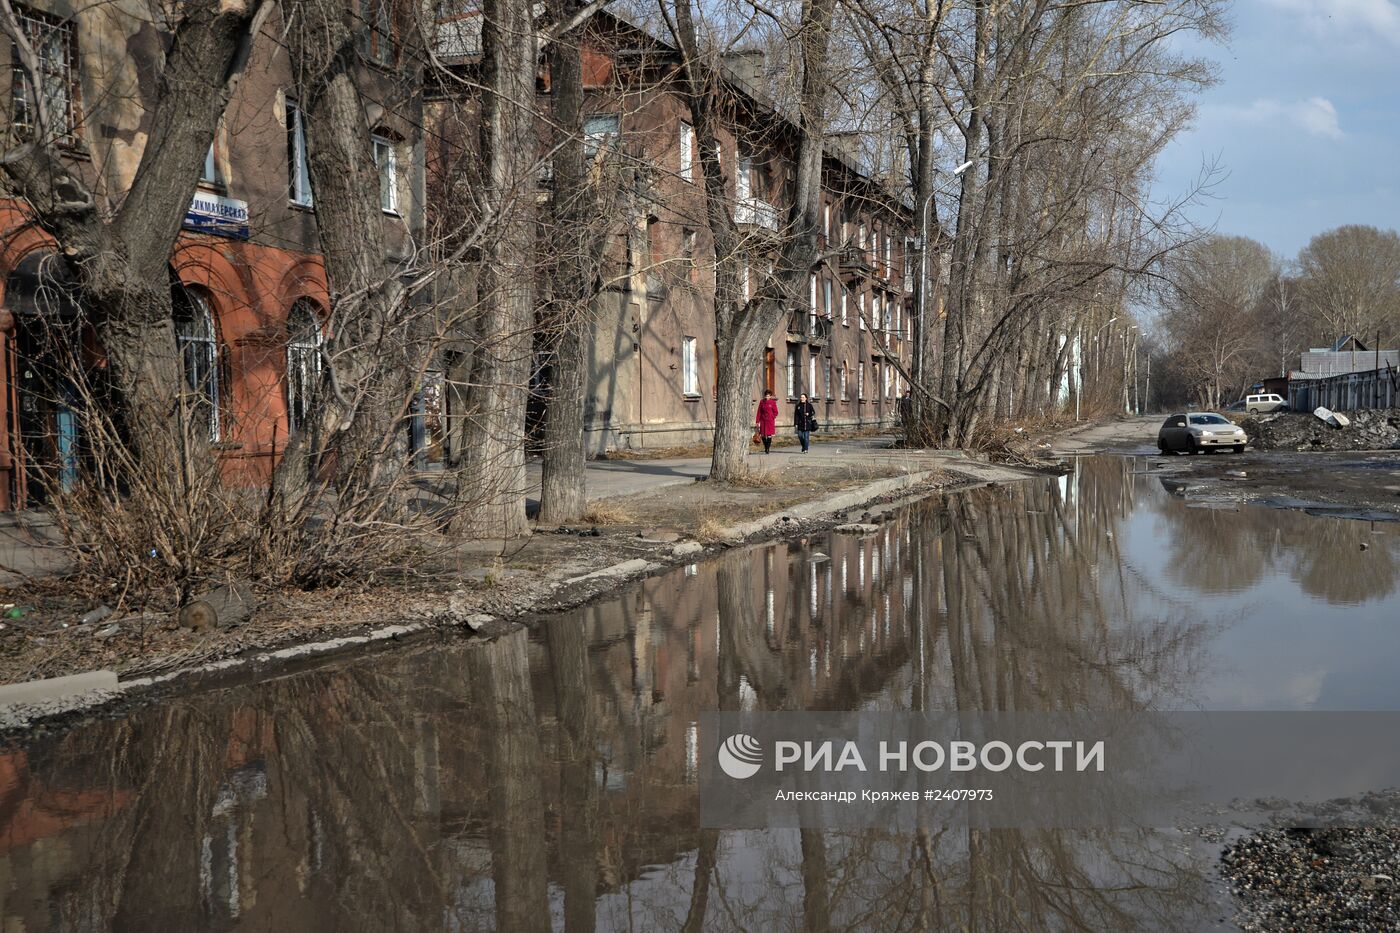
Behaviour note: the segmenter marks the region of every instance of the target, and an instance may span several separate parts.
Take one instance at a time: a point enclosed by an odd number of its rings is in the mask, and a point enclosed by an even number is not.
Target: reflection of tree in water
[[[1333,604],[1348,605],[1386,598],[1396,590],[1400,559],[1400,530],[1391,524],[1312,516],[1297,511],[1245,505],[1233,511],[1189,507],[1176,498],[1163,497],[1156,510],[1169,527],[1167,573],[1169,580],[1196,593],[1211,595],[1245,591],[1275,573],[1285,574],[1310,596]]]
[[[1190,901],[1192,879],[1150,835],[992,831],[718,833],[696,828],[690,723],[705,709],[849,709],[868,705],[965,710],[1143,709],[1192,678],[1201,629],[1171,619],[1137,619],[1118,573],[1118,530],[1131,507],[1132,485],[1122,466],[1092,464],[1069,482],[982,490],[912,507],[865,540],[845,536],[732,553],[695,571],[649,581],[614,601],[551,620],[528,644],[522,633],[487,644],[433,646],[358,659],[248,687],[207,691],[58,738],[29,753],[36,780],[108,789],[106,813],[67,835],[75,862],[59,874],[97,908],[89,927],[127,929],[270,928],[312,930],[544,929],[553,917],[571,931],[599,928],[712,929],[1129,928]]]
[[[916,507],[893,534],[915,527],[899,576],[912,582],[911,639],[922,642],[909,699],[913,708],[980,710],[1146,709],[1160,696],[1176,694],[1195,669],[1203,639],[1202,627],[1174,620],[1133,618],[1124,591],[1097,578],[1105,567],[1117,567],[1117,527],[1130,509],[1130,482],[1121,469],[1082,476],[1063,496],[1056,487],[1032,485],[986,490]],[[1203,894],[1199,877],[1161,837],[1150,833],[929,829],[915,834],[776,832],[763,837],[766,874],[761,885],[727,874],[723,845],[697,862],[695,887],[726,887],[725,909],[707,912],[707,929],[1128,929],[1193,915]],[[748,633],[758,628],[746,601],[725,602],[725,591],[745,592],[742,567],[720,564],[721,615],[731,629],[736,670],[752,682],[763,708],[782,709],[786,693],[778,680],[790,678]],[[756,839],[744,839],[751,859]]]

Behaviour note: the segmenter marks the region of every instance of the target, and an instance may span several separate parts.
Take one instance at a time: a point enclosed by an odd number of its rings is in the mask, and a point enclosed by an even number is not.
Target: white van
[[[1250,413],[1269,413],[1286,407],[1286,400],[1276,394],[1259,394],[1257,395],[1247,395],[1245,402],[1245,410]]]

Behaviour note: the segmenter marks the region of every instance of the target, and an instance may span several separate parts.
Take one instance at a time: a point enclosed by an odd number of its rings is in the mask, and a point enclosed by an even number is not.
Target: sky
[[[1193,45],[1193,50],[1218,63],[1220,82],[1201,96],[1195,127],[1179,136],[1158,159],[1157,199],[1173,198],[1189,190],[1206,162],[1217,161],[1223,173],[1210,194],[1192,209],[1191,219],[1218,232],[1253,237],[1289,260],[1316,234],[1350,222],[1400,230],[1400,0],[1234,0],[1233,29],[1227,44]]]

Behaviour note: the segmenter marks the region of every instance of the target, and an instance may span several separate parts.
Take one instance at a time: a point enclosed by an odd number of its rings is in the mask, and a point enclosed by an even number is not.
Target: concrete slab
[[[41,703],[55,700],[95,690],[115,690],[118,686],[117,676],[114,671],[102,670],[60,677],[0,686],[0,706]]]

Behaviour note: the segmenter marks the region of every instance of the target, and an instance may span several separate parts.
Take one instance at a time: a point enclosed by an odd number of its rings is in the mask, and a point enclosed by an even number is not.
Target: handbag
[[[810,422],[810,432],[815,433],[821,431],[820,422],[814,419]]]
[[[761,435],[756,429],[752,436],[751,443],[756,444],[760,444],[762,441]]]

